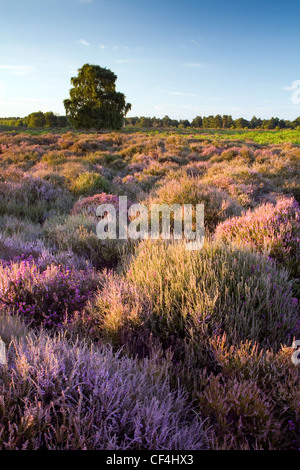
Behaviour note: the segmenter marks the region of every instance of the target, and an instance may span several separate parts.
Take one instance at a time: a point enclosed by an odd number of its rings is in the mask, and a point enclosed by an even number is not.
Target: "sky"
[[[292,120],[300,115],[300,0],[122,0],[0,0],[0,117],[21,117],[39,110],[65,114],[63,100],[69,97],[70,79],[84,63],[96,64],[111,70],[118,76],[117,90],[125,94],[128,102],[132,103],[132,109],[128,116],[151,116],[190,120],[199,115],[224,114],[250,119],[254,115],[263,118],[274,116]]]

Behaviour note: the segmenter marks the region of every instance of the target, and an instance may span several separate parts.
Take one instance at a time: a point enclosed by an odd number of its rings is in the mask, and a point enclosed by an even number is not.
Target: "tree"
[[[234,123],[235,128],[240,129],[244,129],[249,127],[249,123],[246,119],[242,118],[239,118],[235,120]]]
[[[202,117],[200,116],[196,116],[192,121],[191,126],[195,128],[199,128],[202,127]]]
[[[191,126],[190,122],[188,121],[190,120],[185,119],[187,120],[180,120],[178,124],[178,125],[182,125],[182,128],[186,128]]]
[[[230,127],[234,125],[234,123],[231,115],[223,115],[222,118],[222,127],[225,128],[232,128]]]
[[[45,127],[49,127],[49,128],[58,126],[57,125],[57,117],[54,113],[50,111],[51,112],[47,112],[44,114],[45,118]]]
[[[163,122],[163,127],[171,127],[172,123],[172,121],[167,114],[165,117],[164,115]]]
[[[256,116],[253,116],[250,122],[250,128],[253,129],[260,128],[262,124],[262,120],[260,118],[256,118]]]
[[[28,127],[44,127],[46,122],[44,113],[40,111],[38,112],[34,112],[28,115],[27,118],[26,117]]]
[[[74,87],[70,89],[70,99],[63,100],[67,116],[71,124],[76,128],[117,129],[121,128],[123,124],[124,118],[131,107],[131,103],[126,103],[124,94],[116,91],[115,83],[118,77],[111,71],[96,65],[84,64],[78,71],[77,77],[71,77],[71,83]]]
[[[69,126],[69,124],[66,116],[64,116],[56,115],[57,125],[57,127],[62,127],[60,128],[67,127]]]
[[[150,119],[150,117],[146,117],[142,116],[139,121],[139,127],[143,128],[147,128],[152,127],[151,117]]]
[[[214,117],[214,126],[212,127],[217,128],[222,128],[223,126],[223,122],[222,118],[220,114],[219,114]]]

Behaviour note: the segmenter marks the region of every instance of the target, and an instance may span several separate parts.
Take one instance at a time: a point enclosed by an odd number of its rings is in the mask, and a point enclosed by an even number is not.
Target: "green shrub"
[[[125,242],[117,240],[100,240],[96,233],[96,222],[95,217],[84,214],[56,217],[52,218],[46,221],[43,228],[44,234],[48,243],[59,251],[70,251],[81,257],[85,258],[89,261],[98,269],[115,266],[118,263],[127,244]]]
[[[72,198],[69,192],[65,188],[56,187],[49,182],[45,181],[40,178],[34,178],[29,176],[18,182],[0,183],[0,215],[10,215],[21,218],[25,218],[35,222],[42,222],[51,215],[68,212],[72,204]]]
[[[90,196],[98,193],[105,192],[109,192],[109,184],[107,180],[103,176],[98,173],[92,172],[88,172],[81,174],[77,177],[74,180],[71,184],[71,191],[78,195]]]
[[[164,184],[160,183],[160,187],[156,191],[154,198],[150,201],[153,203],[166,204],[170,206],[174,204],[190,204],[194,205],[204,203],[204,221],[206,226],[212,231],[218,223],[234,215],[239,215],[241,212],[241,207],[229,197],[227,193],[213,186],[203,185],[199,177],[189,177],[185,175],[175,179],[168,179]]]
[[[114,298],[99,294],[88,312],[92,317],[101,318],[99,325],[100,329],[105,330],[105,316],[114,316],[113,312],[128,310],[138,312],[135,316],[136,324],[142,324],[167,347],[174,342],[179,343],[192,341],[196,344],[212,334],[226,332],[230,341],[234,344],[246,339],[257,341],[261,347],[268,346],[279,348],[281,343],[289,343],[298,330],[297,317],[297,300],[293,298],[291,286],[287,272],[278,269],[275,263],[260,255],[246,250],[230,247],[214,242],[207,242],[201,251],[193,252],[187,251],[183,243],[168,244],[153,241],[140,243],[136,255],[130,263],[126,277],[128,282],[127,286],[116,280],[114,287]],[[127,316],[121,313],[121,323],[127,322]],[[139,296],[132,297],[132,292],[140,292]]]

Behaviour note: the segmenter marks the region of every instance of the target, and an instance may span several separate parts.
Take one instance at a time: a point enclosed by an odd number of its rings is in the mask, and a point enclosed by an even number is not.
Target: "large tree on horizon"
[[[78,70],[78,76],[70,78],[73,86],[70,90],[70,98],[63,101],[67,116],[70,122],[74,127],[79,128],[112,129],[121,129],[124,118],[131,107],[131,103],[126,103],[126,99],[124,94],[116,91],[115,83],[118,77],[110,70],[97,65],[85,64]]]

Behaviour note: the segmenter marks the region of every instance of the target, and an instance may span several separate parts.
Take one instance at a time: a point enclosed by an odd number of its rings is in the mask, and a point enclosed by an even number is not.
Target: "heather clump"
[[[26,218],[34,222],[41,222],[52,214],[66,212],[70,206],[72,200],[68,190],[52,185],[51,183],[40,178],[35,178],[31,176],[27,176],[18,182],[12,182],[0,183],[0,215],[10,215],[22,218]]]
[[[270,203],[264,204],[258,207],[253,211],[249,211],[241,217],[235,217],[220,224],[216,230],[216,237],[225,241],[233,241],[250,247],[259,251],[267,251],[270,256],[287,267],[295,277],[300,277],[299,263],[300,253],[300,208],[298,203],[293,198],[283,197],[279,199],[275,205]]]
[[[5,236],[0,233],[0,260],[5,261],[14,260],[18,258],[26,258],[30,256],[37,258],[41,252],[45,250],[45,246],[42,240],[24,241],[17,233],[10,237]]]
[[[60,326],[65,321],[70,320],[76,311],[81,311],[89,298],[90,298],[97,288],[98,282],[98,278],[93,270],[87,270],[81,271],[69,268],[64,268],[58,265],[48,265],[45,269],[41,269],[32,259],[27,259],[12,263],[8,266],[4,265],[0,265],[0,309],[11,314],[20,316],[28,323],[33,326],[40,325],[47,327]]]
[[[204,204],[204,220],[205,224],[210,230],[214,230],[215,226],[220,222],[234,215],[239,215],[241,212],[241,207],[234,201],[230,198],[226,192],[213,186],[204,185],[199,177],[191,177],[184,175],[177,178],[169,179],[164,183],[160,183],[159,187],[155,192],[151,203],[166,204],[170,206],[174,204],[190,204],[194,205],[199,204]]]
[[[100,174],[96,172],[86,172],[79,175],[72,181],[70,186],[70,190],[77,195],[82,195],[84,196],[91,195],[91,196],[100,192],[109,190],[109,184],[107,180]]]
[[[200,252],[189,252],[182,243],[167,244],[163,243],[143,242],[138,246],[136,255],[129,265],[125,284],[119,280],[108,279],[102,290],[88,307],[88,314],[98,326],[100,334],[122,337],[129,330],[140,331],[140,335],[146,334],[144,328],[167,347],[173,345],[182,352],[182,344],[191,342],[197,349],[197,344],[213,333],[226,332],[233,345],[246,338],[259,342],[261,347],[268,346],[279,348],[281,343],[289,343],[300,327],[297,317],[298,302],[293,296],[291,283],[286,272],[277,269],[275,263],[260,255],[249,251],[212,242],[206,243]]]
[[[225,335],[210,338],[211,349],[219,368],[218,373],[211,373],[206,370],[201,370],[197,379],[197,385],[193,384],[197,403],[197,408],[202,418],[206,416],[208,428],[207,432],[213,449],[273,450],[278,449],[297,449],[299,445],[299,388],[297,384],[299,380],[299,369],[291,362],[292,348],[283,345],[277,352],[268,349],[264,350],[260,349],[258,344],[247,340],[235,346],[229,344]],[[181,374],[192,375],[184,364]]]
[[[278,190],[278,188],[267,178],[256,171],[250,166],[244,163],[238,164],[234,162],[221,162],[212,164],[202,179],[202,183],[205,185],[212,185],[217,187],[222,190],[227,192],[232,199],[240,204],[244,209],[252,208],[258,205],[267,194]]]
[[[43,226],[43,233],[46,239],[46,243],[53,247],[55,251],[68,251],[72,252],[78,256],[87,260],[97,269],[101,269],[105,267],[111,268],[117,264],[121,258],[123,252],[127,249],[128,245],[127,241],[110,239],[103,240],[99,239],[96,232],[97,219],[94,214],[80,213],[75,215],[59,216],[48,219]]]
[[[134,201],[139,201],[145,199],[147,195],[146,191],[150,189],[157,179],[156,177],[148,177],[148,183],[146,180],[140,181],[142,175],[137,174],[132,175],[130,174],[124,177],[117,176],[113,179],[112,184],[114,190],[117,194],[127,196],[129,200]]]
[[[207,447],[201,421],[194,413],[183,388],[172,390],[168,374],[171,360],[164,359],[158,351],[151,358],[142,360],[132,359],[118,353],[114,354],[110,347],[90,347],[85,342],[71,341],[63,334],[52,337],[42,332],[26,338],[26,341],[12,340],[8,350],[8,367],[3,374],[0,386],[2,413],[0,413],[0,448],[8,450],[33,450],[37,449],[60,450],[138,450],[144,449],[179,450],[195,450]]]
[[[96,211],[97,207],[103,204],[111,204],[117,209],[119,205],[119,200],[118,196],[104,193],[100,193],[102,194],[97,194],[93,196],[80,199],[75,203],[71,212],[72,215],[83,214],[87,214],[96,216]]]

